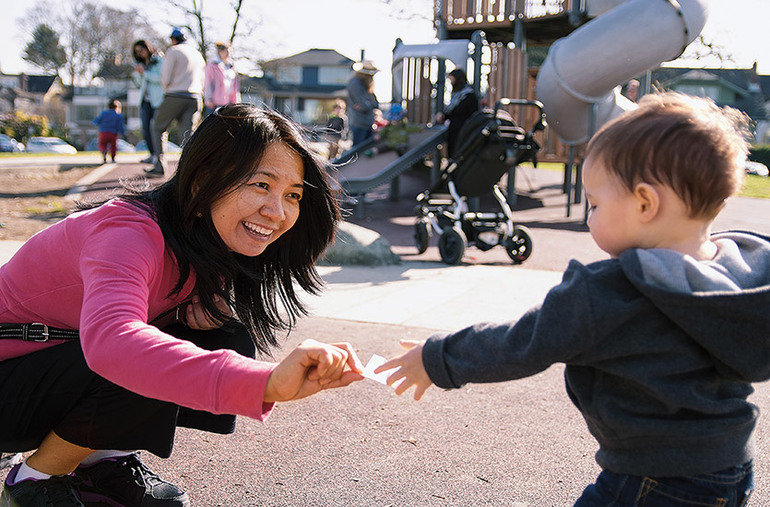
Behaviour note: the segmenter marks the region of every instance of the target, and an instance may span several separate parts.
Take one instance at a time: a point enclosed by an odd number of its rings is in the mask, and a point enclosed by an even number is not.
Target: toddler
[[[600,445],[595,458],[603,470],[595,483],[587,487],[575,505],[744,505],[752,491],[752,437],[759,409],[747,401],[754,383],[770,377],[770,238],[747,232],[711,233],[711,225],[727,199],[741,188],[747,151],[745,117],[735,110],[721,109],[709,100],[673,93],[646,95],[637,107],[603,126],[588,144],[584,166],[584,184],[590,208],[588,223],[593,239],[613,258],[585,265],[572,260],[560,284],[551,290],[540,307],[531,310],[517,322],[477,324],[457,332],[430,336],[426,342],[401,342],[409,351],[384,363],[377,371],[396,369],[387,379],[400,395],[413,385],[418,400],[432,383],[443,388],[458,388],[469,382],[496,382],[532,376],[555,363],[564,363],[567,392]]]

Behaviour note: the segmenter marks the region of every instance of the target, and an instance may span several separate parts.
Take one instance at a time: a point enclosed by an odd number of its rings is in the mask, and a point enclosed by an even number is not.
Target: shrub
[[[46,136],[50,135],[51,129],[49,125],[48,120],[45,116],[29,114],[19,111],[14,111],[0,115],[0,131],[5,134],[15,139],[26,143],[30,136]]]
[[[750,160],[762,163],[770,167],[770,145],[756,145],[751,147],[749,154],[749,160]]]

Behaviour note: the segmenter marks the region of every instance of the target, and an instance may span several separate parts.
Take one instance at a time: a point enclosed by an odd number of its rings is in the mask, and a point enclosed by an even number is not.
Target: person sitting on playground
[[[447,77],[452,87],[451,97],[450,101],[443,110],[436,115],[435,122],[440,123],[449,122],[447,133],[447,150],[450,158],[455,156],[458,147],[461,141],[459,138],[460,132],[467,119],[471,117],[475,112],[479,110],[479,100],[472,88],[468,83],[466,74],[462,69],[458,68],[450,72]]]
[[[378,140],[374,147],[364,152],[364,156],[371,157],[377,154],[393,150],[400,156],[407,152],[409,148],[409,134],[421,131],[421,127],[417,125],[411,125],[406,118],[406,110],[398,103],[392,104],[379,128],[375,132],[375,138]]]
[[[673,93],[643,96],[638,107],[603,125],[587,146],[583,178],[590,209],[588,223],[592,238],[612,258],[584,266],[573,259],[559,284],[549,292],[541,306],[526,313],[518,322],[477,324],[455,333],[433,335],[425,342],[402,341],[409,351],[384,363],[376,372],[397,368],[387,379],[399,395],[414,386],[414,397],[419,400],[430,385],[456,389],[469,382],[495,382],[528,377],[563,362],[568,392],[600,446],[595,458],[603,470],[595,483],[586,488],[575,505],[635,505],[643,494],[647,505],[744,505],[752,491],[752,437],[759,409],[747,401],[753,383],[770,379],[770,313],[770,237],[746,232],[711,233],[712,223],[729,198],[741,188],[747,151],[748,119],[736,110],[720,109],[710,100]]]

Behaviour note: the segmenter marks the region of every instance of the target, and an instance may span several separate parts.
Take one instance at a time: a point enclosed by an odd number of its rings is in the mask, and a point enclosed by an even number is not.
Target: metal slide
[[[586,0],[590,11],[591,3],[611,8],[552,45],[537,77],[537,98],[544,103],[548,121],[567,145],[583,144],[603,124],[627,110],[634,108],[635,104],[621,95],[619,85],[681,55],[687,45],[697,38],[704,26],[708,15],[708,0]]]
[[[363,154],[373,146],[374,142],[361,143],[335,160],[335,165],[339,165],[339,171],[335,176],[345,193],[351,196],[362,196],[380,186],[390,182],[420,161],[425,156],[436,149],[446,138],[446,127],[442,125],[435,125],[420,132],[409,134],[409,150],[400,157],[393,151],[389,151],[369,157]]]

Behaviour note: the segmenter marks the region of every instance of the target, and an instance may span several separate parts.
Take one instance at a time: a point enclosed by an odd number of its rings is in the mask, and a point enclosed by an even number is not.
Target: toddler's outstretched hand
[[[396,394],[401,395],[412,386],[415,386],[414,399],[419,400],[432,383],[424,367],[422,360],[422,352],[424,341],[420,341],[400,340],[401,346],[409,349],[405,353],[390,359],[374,370],[377,373],[397,368],[395,372],[390,375],[387,380],[387,384],[392,386],[400,380],[403,379],[395,388]]]
[[[351,383],[363,379],[361,365],[350,343],[325,344],[312,340],[306,340],[296,347],[286,358],[281,361],[271,374],[266,385],[263,401],[267,403],[297,400],[327,389],[347,386]]]

